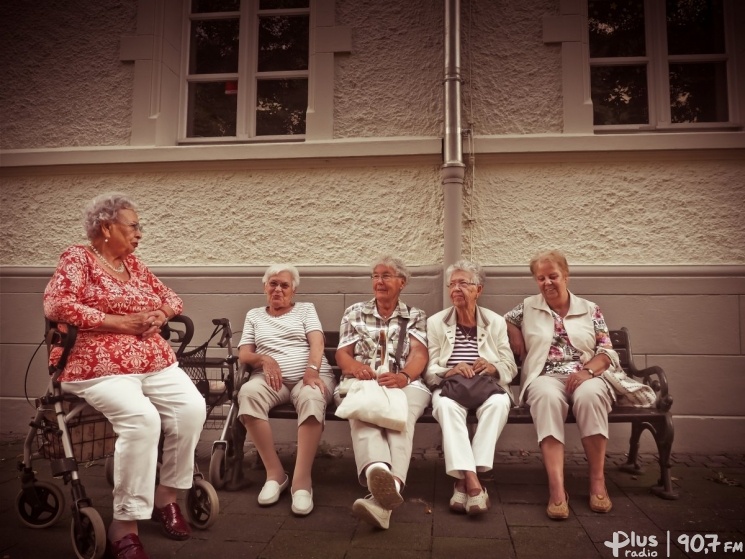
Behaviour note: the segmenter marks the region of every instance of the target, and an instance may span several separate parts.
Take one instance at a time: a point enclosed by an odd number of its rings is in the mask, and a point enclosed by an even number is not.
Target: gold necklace
[[[125,273],[125,267],[123,261],[118,268],[115,267],[106,260],[103,255],[99,253],[95,247],[91,243],[90,247],[94,254],[110,269],[117,273]]]

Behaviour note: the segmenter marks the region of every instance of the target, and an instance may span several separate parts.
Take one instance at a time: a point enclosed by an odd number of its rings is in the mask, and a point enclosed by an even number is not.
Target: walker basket
[[[179,365],[188,375],[204,398],[208,398],[210,391],[210,387],[206,372],[206,358],[208,342],[190,351],[183,352],[179,358]]]
[[[112,426],[102,414],[87,404],[83,403],[84,407],[80,413],[66,422],[74,457],[78,464],[101,459],[114,455],[116,435]],[[43,414],[40,424],[37,428],[37,442],[40,455],[48,459],[59,459],[65,456],[62,440],[62,434],[58,427],[54,409],[50,408],[42,409]],[[67,415],[73,407],[81,405],[81,401],[75,402],[63,401],[63,409]],[[37,406],[41,406],[38,399]]]

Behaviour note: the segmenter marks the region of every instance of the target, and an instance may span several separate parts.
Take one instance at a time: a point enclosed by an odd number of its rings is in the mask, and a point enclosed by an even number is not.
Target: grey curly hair
[[[465,259],[461,259],[448,267],[445,274],[446,283],[450,283],[450,280],[453,273],[457,271],[462,271],[467,273],[471,276],[471,280],[478,285],[483,285],[485,280],[485,274],[480,265]]]
[[[381,265],[393,268],[398,276],[404,278],[407,283],[410,278],[410,274],[405,264],[401,259],[388,255],[380,255],[371,263],[371,270],[374,270],[377,266]]]
[[[136,205],[125,194],[114,192],[99,195],[92,199],[86,206],[83,211],[83,225],[89,240],[93,240],[101,234],[101,226],[106,223],[110,223],[116,220],[119,211],[126,209],[136,211]]]

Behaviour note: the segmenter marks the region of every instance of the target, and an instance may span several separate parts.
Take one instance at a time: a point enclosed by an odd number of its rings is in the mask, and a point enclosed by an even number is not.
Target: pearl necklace
[[[114,266],[105,259],[101,253],[99,253],[97,249],[91,243],[90,247],[93,252],[107,267],[115,272],[120,274],[125,272],[125,267],[123,261],[118,268]]]

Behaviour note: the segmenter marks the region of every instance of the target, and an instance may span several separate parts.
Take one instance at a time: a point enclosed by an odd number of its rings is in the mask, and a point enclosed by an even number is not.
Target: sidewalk
[[[141,522],[140,535],[151,558],[279,559],[314,558],[323,559],[518,558],[584,559],[614,557],[614,550],[604,544],[617,542],[617,557],[729,558],[745,557],[745,456],[673,455],[673,476],[681,498],[676,501],[661,500],[648,492],[658,473],[654,456],[644,455],[645,473],[635,477],[617,470],[616,466],[625,461],[623,455],[610,455],[606,466],[608,490],[615,506],[609,514],[599,516],[588,508],[586,459],[580,455],[568,455],[565,475],[571,510],[570,519],[559,523],[546,518],[547,487],[540,456],[521,453],[496,453],[494,470],[483,478],[492,501],[491,511],[479,518],[450,514],[448,507],[453,481],[444,474],[444,462],[438,449],[414,452],[403,506],[393,512],[390,530],[380,531],[360,522],[350,514],[353,500],[365,496],[365,489],[357,484],[352,450],[345,448],[321,449],[314,468],[314,512],[302,519],[291,515],[289,490],[274,507],[260,508],[255,501],[264,479],[263,471],[251,468],[252,454],[247,454],[246,477],[250,485],[237,492],[219,491],[220,513],[214,526],[205,531],[196,530],[191,540],[180,542],[164,539],[155,523]],[[20,488],[16,463],[23,446],[20,441],[0,442],[0,559],[75,558],[70,541],[70,513],[66,510],[58,524],[40,531],[25,527],[16,516],[15,500]],[[82,469],[81,477],[89,496],[106,523],[111,519],[111,489],[105,480],[102,461]],[[203,473],[208,470],[210,444],[202,441],[198,449],[198,463]],[[36,463],[39,480],[52,481],[46,461]],[[282,448],[281,456],[287,470],[292,472],[293,448]],[[70,490],[60,483],[69,505]],[[720,544],[712,547],[716,535]]]

